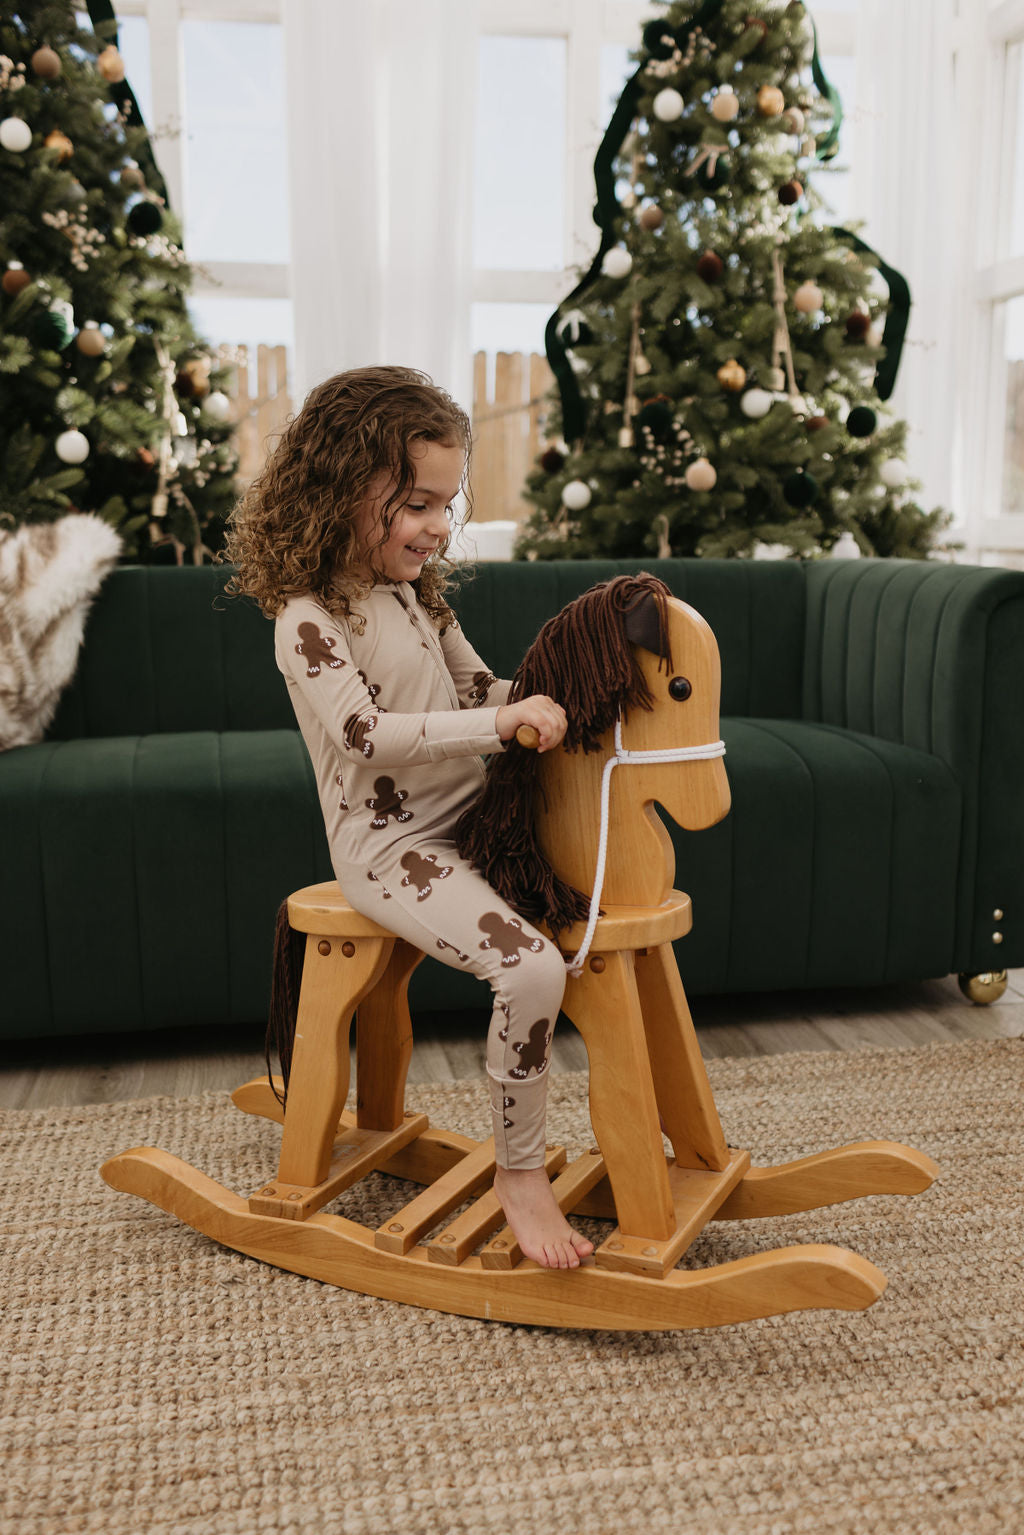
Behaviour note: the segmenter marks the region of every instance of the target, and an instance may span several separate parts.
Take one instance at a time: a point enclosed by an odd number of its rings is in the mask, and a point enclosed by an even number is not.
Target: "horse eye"
[[[679,676],[672,679],[667,687],[670,695],[675,701],[684,701],[689,698],[692,692],[692,687],[690,682],[687,678]]]

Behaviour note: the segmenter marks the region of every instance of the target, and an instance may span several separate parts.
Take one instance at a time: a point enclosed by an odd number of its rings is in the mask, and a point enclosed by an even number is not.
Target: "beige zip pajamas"
[[[380,583],[357,605],[363,632],[331,615],[310,597],[293,598],[276,620],[276,654],[314,770],[334,869],[341,889],[353,907],[442,962],[488,979],[494,995],[486,1057],[498,1165],[516,1169],[542,1167],[545,1153],[545,1104],[550,1043],[564,992],[565,966],[558,949],[514,913],[456,851],[451,832],[458,817],[481,789],[484,771],[481,756],[503,749],[496,731],[496,711],[507,699],[510,683],[494,679],[454,620],[439,632],[408,582]]]

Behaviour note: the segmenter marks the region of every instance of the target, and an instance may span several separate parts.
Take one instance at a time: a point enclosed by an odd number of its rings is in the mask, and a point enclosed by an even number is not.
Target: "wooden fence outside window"
[[[545,357],[535,354],[478,352],[474,357],[473,446],[471,484],[475,521],[520,520],[530,511],[522,496],[522,487],[543,445],[547,398],[553,379]],[[235,346],[220,348],[220,360],[234,369],[228,392],[232,396],[241,485],[246,485],[256,476],[294,408],[288,390],[286,347],[261,345],[257,347]]]

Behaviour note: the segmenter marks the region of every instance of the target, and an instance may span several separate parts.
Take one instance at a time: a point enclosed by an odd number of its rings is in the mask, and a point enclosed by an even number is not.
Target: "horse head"
[[[675,872],[672,843],[654,807],[657,802],[679,826],[693,831],[716,824],[730,809],[730,792],[722,755],[682,755],[714,750],[719,744],[720,658],[712,629],[697,611],[677,598],[648,595],[625,616],[624,628],[649,694],[649,707],[635,704],[622,710],[619,721],[602,734],[597,752],[561,747],[544,755],[538,763],[537,836],[541,847],[557,876],[579,890],[592,889],[600,839],[602,780],[608,774],[607,855],[603,894],[604,904],[658,904],[672,887]],[[657,761],[657,756],[678,753],[676,760]]]

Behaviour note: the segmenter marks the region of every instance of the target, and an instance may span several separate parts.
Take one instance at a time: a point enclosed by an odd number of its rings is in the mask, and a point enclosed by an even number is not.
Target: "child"
[[[226,552],[239,569],[230,589],[251,595],[276,623],[276,653],[314,769],[336,877],[350,904],[427,953],[487,979],[495,993],[486,1057],[497,1159],[495,1190],[523,1253],[543,1266],[574,1268],[594,1250],[558,1210],[544,1167],[547,1052],[564,990],[566,968],[557,948],[521,920],[457,853],[450,833],[460,813],[479,793],[484,771],[480,755],[498,751],[524,723],[537,729],[542,752],[560,743],[567,723],[561,706],[544,695],[506,704],[510,683],[496,680],[470,646],[443,597],[450,508],[465,479],[471,431],[465,412],[421,373],[393,366],[342,372],[313,390],[232,516]]]

